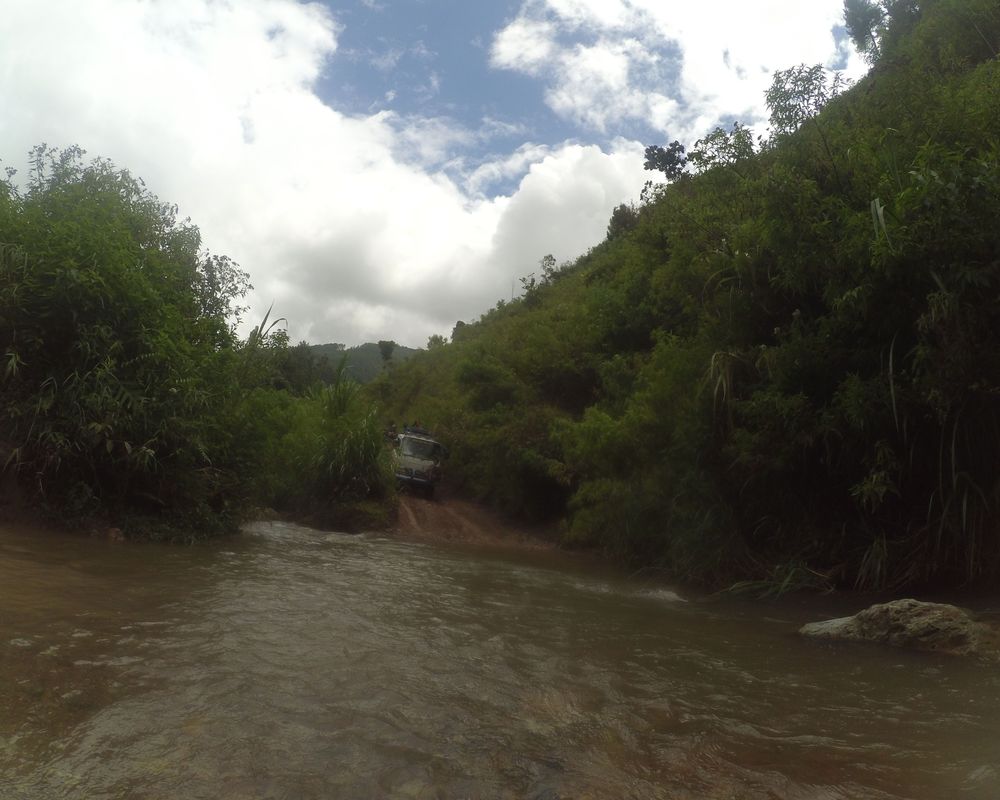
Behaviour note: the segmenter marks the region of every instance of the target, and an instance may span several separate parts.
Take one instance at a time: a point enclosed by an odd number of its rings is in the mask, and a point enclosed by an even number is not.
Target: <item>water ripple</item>
[[[31,541],[0,542],[0,581],[16,600],[0,616],[0,704],[9,711],[0,721],[0,797],[33,798],[458,797],[495,798],[733,798],[928,800],[941,797],[994,798],[1000,791],[1000,680],[991,671],[959,661],[865,649],[844,651],[802,642],[790,634],[809,609],[770,609],[686,600],[672,591],[568,566],[564,570],[380,539],[323,534],[280,523],[253,526],[244,537],[194,548],[109,548],[68,538],[57,550]]]

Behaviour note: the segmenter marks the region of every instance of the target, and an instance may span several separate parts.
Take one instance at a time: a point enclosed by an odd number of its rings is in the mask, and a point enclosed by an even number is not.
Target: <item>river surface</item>
[[[0,531],[0,796],[2,800],[308,798],[556,798],[911,799],[1000,798],[1000,671],[959,659],[803,641],[793,635],[800,624],[833,611],[830,600],[775,604],[696,600],[553,557],[502,555],[380,538],[326,534],[283,523],[260,523],[236,538],[190,547],[124,545],[79,537]]]

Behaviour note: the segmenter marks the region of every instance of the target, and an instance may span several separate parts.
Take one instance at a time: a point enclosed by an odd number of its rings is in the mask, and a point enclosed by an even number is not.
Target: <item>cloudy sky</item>
[[[716,126],[737,120],[758,126],[767,117],[762,98],[775,69],[818,62],[856,78],[865,69],[842,30],[842,0],[713,0],[340,0],[4,0],[0,33],[0,160],[22,170],[32,144],[77,145],[129,169],[199,226],[207,249],[232,256],[252,276],[251,323],[274,304],[274,314],[287,318],[291,339],[352,344],[386,338],[422,347],[431,333],[449,334],[456,319],[475,320],[551,252],[559,262],[571,260],[602,240],[614,205],[636,199],[648,174],[642,168],[644,146],[678,139],[688,145]]]

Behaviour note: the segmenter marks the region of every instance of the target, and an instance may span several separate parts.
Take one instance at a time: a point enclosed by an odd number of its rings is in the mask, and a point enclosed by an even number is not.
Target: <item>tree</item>
[[[288,346],[288,333],[282,330],[286,344],[280,351],[277,366],[277,374],[274,385],[278,388],[285,388],[295,394],[303,395],[316,384],[324,382],[324,378],[333,377],[327,357],[317,357],[308,343],[304,340],[292,347]]]
[[[541,271],[543,283],[550,283],[554,281],[558,271],[555,257],[551,254],[547,254],[541,259],[539,263]]]
[[[809,66],[801,64],[787,70],[775,72],[772,84],[766,94],[766,103],[771,113],[769,119],[774,139],[789,136],[807,122],[811,122],[818,134],[838,185],[843,186],[837,160],[823,127],[818,120],[819,113],[828,102],[849,86],[849,82],[839,73],[834,73],[831,79],[827,70],[820,64]]]
[[[918,0],[844,0],[844,14],[847,31],[858,50],[869,63],[873,64],[880,60],[887,51],[891,51],[895,42],[916,24],[920,17],[923,4]],[[982,37],[982,33],[973,23],[972,28]],[[962,18],[971,9],[960,11]]]
[[[846,28],[856,48],[865,58],[870,63],[876,63],[880,54],[879,44],[880,28],[885,19],[885,8],[871,0],[844,0],[844,15]]]
[[[379,350],[383,361],[383,367],[386,368],[389,366],[396,344],[393,340],[380,340],[378,343]]]
[[[766,103],[770,111],[770,124],[774,135],[787,135],[797,130],[806,121],[814,118],[827,103],[849,85],[840,73],[833,73],[832,81],[827,70],[820,64],[809,66],[801,64],[788,69],[776,71],[771,85],[766,94]]]
[[[249,281],[249,277],[229,256],[206,254],[200,266],[198,278],[195,288],[198,296],[202,317],[228,321],[228,329],[219,332],[219,345],[227,340],[231,340],[248,307],[237,303],[253,288]]]
[[[688,161],[693,164],[699,173],[715,166],[727,166],[739,173],[735,166],[739,162],[748,160],[754,156],[755,152],[753,137],[750,129],[735,121],[731,131],[718,127],[696,143],[690,154]]]
[[[635,228],[638,222],[638,211],[632,203],[627,204],[623,203],[614,208],[608,224],[606,238],[612,240],[624,235]]]
[[[676,140],[665,148],[657,145],[649,145],[645,150],[645,158],[644,169],[663,172],[668,181],[676,180],[682,175],[686,164],[685,148]]]
[[[447,343],[447,339],[443,336],[439,334],[434,334],[429,337],[427,344],[427,349],[430,350],[436,349],[445,346]]]

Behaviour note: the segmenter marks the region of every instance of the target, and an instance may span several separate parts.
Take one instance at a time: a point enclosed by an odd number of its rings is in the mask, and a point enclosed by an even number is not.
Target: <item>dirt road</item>
[[[467,501],[449,498],[430,501],[403,493],[400,497],[398,518],[395,533],[401,537],[427,541],[444,541],[516,549],[539,550],[555,550],[556,546],[545,530],[531,530],[520,528],[504,523],[488,510]]]

